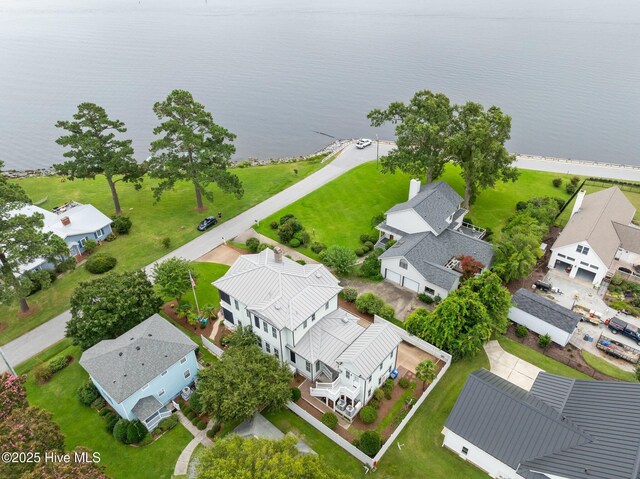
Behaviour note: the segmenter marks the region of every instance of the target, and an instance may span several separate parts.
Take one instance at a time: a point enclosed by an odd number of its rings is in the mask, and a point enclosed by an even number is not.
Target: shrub
[[[87,239],[84,244],[84,252],[88,255],[92,254],[94,252],[98,245],[96,241],[92,239]]]
[[[106,415],[107,420],[106,422],[105,429],[108,433],[112,434],[114,433],[115,425],[119,422],[120,418],[118,416],[111,414],[113,415],[107,416]]]
[[[212,438],[221,430],[221,426],[220,422],[214,422],[214,423],[211,428],[207,432],[207,437]]]
[[[394,308],[390,305],[388,304],[384,304],[380,310],[378,314],[380,316],[385,319],[389,321],[395,319],[395,312]]]
[[[434,301],[433,297],[425,293],[418,293],[417,295],[418,299],[426,304],[432,304]]]
[[[55,269],[56,273],[60,274],[69,271],[74,270],[77,264],[76,260],[72,257],[63,260],[57,264]]]
[[[196,423],[197,430],[203,430],[205,429],[207,424],[205,421],[201,420]]]
[[[343,298],[347,301],[352,303],[355,302],[358,296],[358,293],[356,289],[351,287],[345,287],[342,292]]]
[[[41,270],[37,271],[30,271],[23,275],[31,281],[31,287],[28,296],[29,296],[43,289],[47,289],[56,278],[55,272],[46,270]]]
[[[378,258],[383,251],[383,250],[378,248],[373,250],[367,257],[363,262],[360,268],[361,275],[370,278],[376,277],[380,275],[380,262]]]
[[[310,242],[311,238],[308,232],[307,232],[303,230],[296,234],[296,238],[300,241],[302,245],[308,245]]]
[[[274,230],[278,229],[279,225],[278,221],[275,221],[275,220],[270,223],[270,228]]]
[[[38,366],[34,372],[34,376],[36,383],[40,385],[45,383],[49,381],[53,376],[53,372],[49,364],[43,364]]]
[[[107,255],[103,254],[99,254],[91,257],[86,261],[85,267],[90,273],[95,274],[102,274],[112,269],[116,266],[117,262],[116,258],[112,256]]]
[[[371,457],[375,456],[380,449],[382,443],[380,435],[377,431],[365,431],[359,438],[357,447],[366,454]]]
[[[368,249],[369,250],[373,250],[374,246],[374,243],[370,241],[366,241],[364,244]]]
[[[291,400],[294,402],[298,401],[301,397],[301,393],[300,389],[296,387],[292,387],[291,390]]]
[[[132,220],[127,216],[121,215],[114,217],[112,224],[112,228],[115,232],[119,234],[124,235],[128,234],[130,229],[132,225]]]
[[[442,300],[441,296],[439,295],[435,295],[434,298],[434,302],[435,304],[439,304]]]
[[[551,337],[547,334],[544,335],[539,337],[538,342],[539,347],[543,349],[547,348],[550,345],[551,341]]]
[[[320,256],[323,262],[330,267],[332,267],[338,275],[344,276],[350,274],[353,270],[354,265],[355,267],[356,256],[352,250],[344,247],[334,245],[322,252]]]
[[[301,265],[305,265],[307,264],[305,260],[299,259],[301,260],[296,260],[297,263]]]
[[[577,186],[580,181],[580,178],[578,176],[574,176],[570,179],[570,183],[575,186]]]
[[[109,415],[109,414],[113,415],[113,414],[110,409],[106,408],[102,408],[99,412],[99,415],[104,417],[105,416]]]
[[[392,399],[392,391],[388,390],[389,389],[384,389],[384,395],[385,399],[389,400]]]
[[[279,225],[283,225],[285,223],[289,220],[296,217],[292,214],[285,214],[285,215],[281,217],[279,221]]]
[[[380,402],[375,398],[372,398],[367,404],[377,410],[380,406]]]
[[[60,356],[62,357],[55,358],[49,362],[49,366],[53,374],[63,369],[69,364],[70,360],[68,356]]]
[[[247,248],[248,249],[253,252],[257,252],[260,245],[260,242],[258,238],[253,237],[246,240],[246,244]]]
[[[95,385],[90,381],[88,381],[77,389],[77,396],[82,405],[90,406],[100,395]]]
[[[138,420],[130,422],[127,426],[127,443],[133,444],[134,443],[138,443],[144,439],[148,432],[144,425]]]
[[[366,243],[369,239],[369,235],[367,234],[361,234],[359,238],[361,243]]]
[[[385,248],[387,250],[389,249],[396,244],[397,240],[390,240],[386,243]]]
[[[360,257],[364,256],[365,252],[366,251],[362,248],[357,248],[355,251],[356,256]]]
[[[519,201],[516,205],[516,211],[521,211],[525,209],[526,209],[527,205],[528,205],[527,202],[523,201]]]
[[[317,254],[318,254],[327,248],[325,244],[318,242],[313,242],[310,247],[311,251]]]
[[[165,249],[170,249],[171,245],[171,238],[169,237],[163,237],[161,240],[161,246]]]
[[[372,407],[367,405],[360,410],[359,416],[361,420],[364,424],[371,424],[376,421],[378,415],[376,409]]]
[[[326,426],[331,429],[333,429],[337,426],[338,422],[338,418],[337,417],[334,413],[330,412],[327,412],[323,414],[321,418],[321,422]]]
[[[90,407],[99,411],[103,409],[105,407],[106,403],[106,402],[102,397],[98,397],[91,403]]]
[[[119,441],[125,444],[128,444],[127,434],[129,422],[128,420],[121,418],[115,423],[115,425],[113,428],[113,436]]]
[[[300,240],[296,239],[298,238],[294,238],[290,240],[289,245],[294,248],[296,248],[300,246],[301,244]]]
[[[565,189],[568,194],[573,194],[577,190],[577,186],[571,183],[570,183],[566,185]]]
[[[195,417],[196,419],[196,415],[195,411],[191,410],[188,410],[185,414],[186,417],[191,421],[193,421]]]
[[[258,248],[257,252],[260,252],[268,248],[271,248],[271,246],[265,243],[261,243]]]
[[[116,239],[118,237],[112,232],[105,237],[105,241],[110,242]]]
[[[522,338],[526,337],[529,333],[529,331],[527,327],[523,325],[518,325],[516,328],[515,332],[517,337]]]
[[[363,250],[365,254],[369,252],[372,249],[370,248],[366,245],[362,245],[361,249]]]
[[[204,407],[201,400],[201,395],[200,393],[197,389],[191,396],[189,400],[189,404],[192,410],[199,414],[203,414]]]
[[[399,381],[399,385],[402,389],[406,389],[409,388],[410,384],[410,380],[408,378],[404,377],[401,377]]]
[[[357,297],[355,304],[358,311],[368,314],[378,314],[381,310],[385,303],[382,299],[370,292],[367,292]]]
[[[554,178],[552,181],[552,185],[557,188],[558,188],[561,186],[562,182],[562,178]]]
[[[384,392],[383,390],[379,388],[374,391],[374,398],[380,401],[384,398]]]

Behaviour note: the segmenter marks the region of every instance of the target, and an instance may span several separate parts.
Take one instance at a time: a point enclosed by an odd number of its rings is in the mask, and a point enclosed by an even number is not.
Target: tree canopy
[[[4,372],[0,377],[0,422],[4,421],[11,413],[14,409],[23,408],[27,406],[26,392],[23,385],[26,380],[26,376],[16,376],[8,372]]]
[[[183,294],[191,288],[190,276],[191,262],[183,258],[173,257],[154,265],[153,272],[154,282],[156,287],[163,298],[167,297],[175,298],[179,304]],[[195,273],[191,276],[195,278]]]
[[[472,102],[468,102],[463,105],[454,107],[454,117],[450,134],[445,141],[445,145],[448,157],[461,168],[461,173],[465,183],[464,206],[469,209],[472,197],[476,196],[482,189],[493,187],[497,181],[515,181],[518,176],[518,170],[511,165],[515,160],[515,155],[510,155],[505,147],[506,141],[510,138],[511,122],[511,117],[505,114],[497,107],[493,106],[485,111],[482,105]]]
[[[152,132],[159,138],[152,142],[150,148],[151,156],[147,164],[150,176],[161,180],[158,186],[153,188],[155,199],[159,200],[164,192],[172,189],[177,181],[182,180],[192,181],[194,187],[198,209],[204,209],[202,196],[213,202],[213,193],[206,188],[214,182],[222,191],[235,194],[237,198],[242,197],[244,191],[239,178],[228,171],[235,148],[231,142],[235,139],[235,135],[213,121],[213,117],[200,103],[196,102],[190,92],[183,90],[173,90],[164,101],[155,103],[153,111],[161,122]]]
[[[274,356],[266,354],[257,345],[257,338],[250,328],[239,327],[232,336],[225,352],[220,361],[214,363],[211,367],[200,372],[199,387],[203,406],[208,413],[223,421],[240,421],[252,417],[259,408],[266,407],[274,409],[282,408],[290,400],[291,394],[289,384],[292,378],[290,370]]]
[[[242,438],[236,435],[232,435],[216,442],[215,447],[207,448],[201,456],[196,469],[196,479],[346,479],[350,477],[333,469],[322,461],[318,455],[301,453],[296,448],[297,439],[290,434],[280,440],[274,440],[259,438]]]
[[[336,245],[333,245],[320,253],[322,261],[328,266],[334,269],[337,274],[341,276],[345,276],[352,272],[356,262],[356,256],[353,250],[348,248]]]
[[[415,373],[417,378],[423,382],[423,390],[425,389],[426,383],[431,383],[436,379],[437,375],[437,370],[436,366],[434,362],[430,360],[422,360],[416,367]]]
[[[25,298],[31,290],[32,282],[23,272],[29,264],[42,258],[53,261],[69,254],[68,247],[62,239],[52,233],[43,231],[44,221],[43,215],[39,213],[16,214],[17,210],[30,203],[28,196],[18,185],[11,183],[0,173],[0,303],[9,303],[17,299],[20,304],[20,308],[23,313],[29,311],[29,306]],[[4,164],[0,161],[0,170]]]
[[[119,336],[159,311],[163,301],[157,296],[152,285],[143,270],[121,274],[113,273],[101,278],[81,283],[74,292],[71,299],[71,311],[72,317],[68,322],[66,328],[66,336],[72,338],[74,343],[84,350],[105,339],[112,339]]]
[[[451,125],[453,114],[453,108],[448,97],[441,93],[433,93],[427,90],[422,90],[417,92],[407,105],[401,102],[393,102],[384,110],[374,109],[366,116],[371,120],[371,125],[377,127],[389,122],[395,124],[396,146],[389,154],[381,158],[382,171],[394,173],[396,169],[415,176],[425,176],[428,184],[442,175],[447,160],[445,150],[445,142]]]
[[[56,127],[66,130],[67,134],[61,136],[55,141],[60,145],[69,149],[62,154],[70,160],[60,164],[53,164],[56,171],[72,180],[77,179],[93,179],[98,175],[104,175],[109,185],[116,214],[122,214],[119,198],[115,184],[120,181],[132,182],[138,189],[143,178],[143,170],[134,158],[134,151],[131,139],[121,139],[116,135],[127,132],[125,125],[122,121],[110,119],[104,108],[93,103],[86,102],[80,104],[71,121],[61,120],[56,123]]]

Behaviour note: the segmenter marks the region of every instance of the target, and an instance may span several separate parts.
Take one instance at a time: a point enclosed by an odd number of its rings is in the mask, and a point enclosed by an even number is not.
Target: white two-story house
[[[422,186],[419,180],[413,179],[410,183],[408,201],[396,205],[386,212],[386,219],[377,226],[381,236],[375,246],[385,248],[391,239],[396,242],[380,256],[381,266],[381,275],[386,279],[418,293],[425,293],[443,298],[458,287],[462,274],[460,266],[460,258],[470,256],[481,263],[484,269],[489,267],[493,259],[493,247],[482,239],[486,231],[463,222],[466,211],[462,206],[463,199],[446,182],[438,181]]]
[[[338,294],[341,290],[337,279],[322,265],[301,265],[283,256],[279,247],[273,250],[267,249],[257,254],[241,256],[224,276],[213,283],[220,293],[221,309],[226,325],[233,329],[239,325],[251,327],[259,339],[259,344],[265,353],[275,355],[292,369],[315,383],[310,393],[347,418],[352,419],[395,368],[398,346],[401,340],[387,325],[370,325],[338,307]]]

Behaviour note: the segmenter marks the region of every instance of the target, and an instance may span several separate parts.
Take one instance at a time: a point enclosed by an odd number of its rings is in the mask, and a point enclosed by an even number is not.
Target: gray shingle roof
[[[512,300],[517,308],[538,318],[560,329],[569,333],[573,332],[581,319],[581,316],[570,310],[527,289],[521,288],[513,295]]]
[[[325,266],[318,264],[301,265],[285,257],[279,263],[275,261],[273,251],[268,248],[257,254],[240,256],[225,275],[213,283],[213,285],[246,305],[252,311],[270,320],[279,329],[287,328],[293,330],[312,314],[341,291],[338,280],[331,274]]]
[[[529,393],[485,370],[479,370],[470,376],[445,426],[493,456],[517,470],[522,477],[533,478],[545,473],[575,479],[638,479],[640,471],[640,384],[606,381],[574,380],[541,372]]]
[[[117,338],[112,340],[104,340],[85,351],[79,361],[82,366],[118,404],[198,347],[190,338],[158,314],[155,314]]]
[[[404,237],[381,255],[380,259],[399,257],[403,257],[415,268],[419,271],[426,280],[449,291],[461,275],[455,271],[443,267],[454,257],[469,255],[482,263],[485,267],[489,267],[493,259],[493,248],[491,244],[464,234],[458,231],[448,229],[437,236],[430,232],[412,234]]]
[[[626,225],[614,222],[613,221],[613,225],[620,240],[620,246],[624,249],[636,253],[640,253],[640,228],[636,227],[632,225]]]
[[[372,374],[373,372],[380,364],[400,343],[401,339],[392,329],[388,324],[373,324],[364,330],[355,340],[337,359],[338,364],[347,363],[353,364],[360,376],[365,378]]]
[[[423,186],[417,194],[412,198],[405,202],[397,204],[387,211],[389,213],[411,209],[415,210],[438,234],[444,231],[450,224],[445,220],[457,211],[462,201],[462,197],[456,193],[445,181],[437,181]]]
[[[132,409],[132,411],[140,420],[144,420],[159,410],[163,405],[156,397],[151,395],[144,397],[137,401],[137,402]]]

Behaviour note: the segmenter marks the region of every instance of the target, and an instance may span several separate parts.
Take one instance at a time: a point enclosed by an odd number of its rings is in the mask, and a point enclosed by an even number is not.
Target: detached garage
[[[531,291],[524,289],[519,289],[512,297],[513,306],[509,309],[509,317],[514,323],[522,325],[541,335],[548,334],[554,342],[565,347],[581,319],[580,315],[549,300]]]

